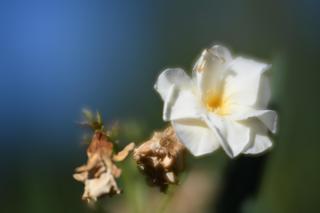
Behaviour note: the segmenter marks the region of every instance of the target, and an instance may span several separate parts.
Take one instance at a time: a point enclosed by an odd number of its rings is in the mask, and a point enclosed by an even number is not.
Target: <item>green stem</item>
[[[172,185],[169,185],[169,186],[166,196],[164,196],[164,197],[159,208],[158,213],[165,213],[174,195],[176,190],[176,186]]]

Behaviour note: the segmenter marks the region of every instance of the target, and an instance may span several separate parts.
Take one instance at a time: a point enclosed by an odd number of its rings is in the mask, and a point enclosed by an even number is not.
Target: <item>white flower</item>
[[[241,153],[250,154],[259,154],[272,146],[271,141],[267,134],[269,129],[272,133],[276,132],[277,115],[275,111],[267,110],[266,108],[270,98],[270,87],[266,71],[270,66],[266,64],[242,57],[232,57],[228,49],[221,46],[214,46],[209,49],[204,50],[195,65],[193,71],[191,79],[181,68],[168,69],[164,70],[159,76],[155,85],[155,88],[160,95],[164,102],[163,119],[166,121],[171,121],[179,139],[190,151],[193,155],[198,156],[212,152],[216,150],[221,146],[227,154],[231,157],[237,156]]]

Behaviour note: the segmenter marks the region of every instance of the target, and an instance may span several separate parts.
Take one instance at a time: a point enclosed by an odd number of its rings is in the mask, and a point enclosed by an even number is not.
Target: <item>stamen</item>
[[[215,92],[211,90],[207,92],[204,102],[205,102],[205,106],[207,107],[208,111],[213,112],[220,115],[224,115],[229,114],[228,105],[227,101],[223,96],[223,92],[219,91],[220,92]]]

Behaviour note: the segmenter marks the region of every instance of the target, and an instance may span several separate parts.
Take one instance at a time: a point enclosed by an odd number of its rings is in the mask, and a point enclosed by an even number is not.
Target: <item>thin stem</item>
[[[176,190],[176,186],[172,185],[167,186],[169,187],[167,192],[166,197],[165,195],[158,210],[158,213],[165,213],[171,201],[174,196]]]

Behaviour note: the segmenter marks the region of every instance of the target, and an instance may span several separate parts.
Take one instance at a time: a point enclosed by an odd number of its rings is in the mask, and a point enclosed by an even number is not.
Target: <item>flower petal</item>
[[[265,108],[269,101],[270,97],[270,87],[268,79],[264,72],[270,67],[269,65],[252,60],[240,57],[234,59],[229,68],[233,73],[227,76],[225,80],[225,95],[229,100],[231,104],[247,106],[252,106]]]
[[[199,118],[203,112],[203,107],[201,104],[200,100],[194,95],[192,91],[188,90],[181,90],[176,87],[177,86],[173,86],[170,88],[170,92],[164,104],[163,119],[166,121],[170,121],[180,119],[195,118]]]
[[[159,75],[159,76],[154,86],[155,89],[160,95],[164,101],[166,100],[172,86],[174,85],[178,88],[186,88],[191,87],[191,82],[192,84],[190,77],[185,73],[183,69],[177,68],[170,68],[165,70]]]
[[[267,128],[263,126],[264,125],[259,122],[256,121],[258,120],[252,121],[251,119],[250,123],[251,129],[251,138],[250,142],[247,147],[244,151],[245,154],[258,154],[263,152],[271,148],[272,147],[272,143],[270,139],[267,135]]]
[[[198,156],[210,153],[216,150],[220,147],[218,140],[215,134],[204,122],[200,120],[190,119],[182,120],[172,122],[172,124],[180,141],[183,143],[194,156]]]
[[[197,87],[201,94],[206,95],[204,94],[210,90],[217,90],[221,89],[224,77],[227,74],[226,69],[232,58],[230,51],[226,48],[222,46],[216,45],[212,47],[203,51],[200,57],[195,64],[193,70],[193,78],[195,79]]]
[[[248,145],[250,141],[250,129],[249,127],[244,125],[240,122],[234,121],[230,119],[226,118],[221,118],[211,114],[206,116],[206,121],[207,125],[218,132],[220,137],[220,141],[221,145],[227,154],[232,158],[238,156]]]
[[[189,77],[183,70],[178,68],[179,69],[168,69],[161,73],[155,85],[155,88],[161,96],[164,101],[163,118],[165,121],[169,121],[179,119],[194,118],[198,118],[203,110],[201,103],[198,99],[194,93],[193,89],[193,85]]]
[[[264,152],[272,147],[272,143],[269,137],[265,135],[262,135],[256,134],[253,140],[254,140],[253,145],[252,145],[247,149],[244,152],[244,154],[258,154]]]
[[[278,117],[276,112],[272,110],[257,110],[250,108],[248,108],[244,110],[240,110],[235,114],[229,117],[233,120],[242,121],[247,120],[252,118],[256,118],[262,122],[272,133],[276,133],[277,129],[277,123]]]

